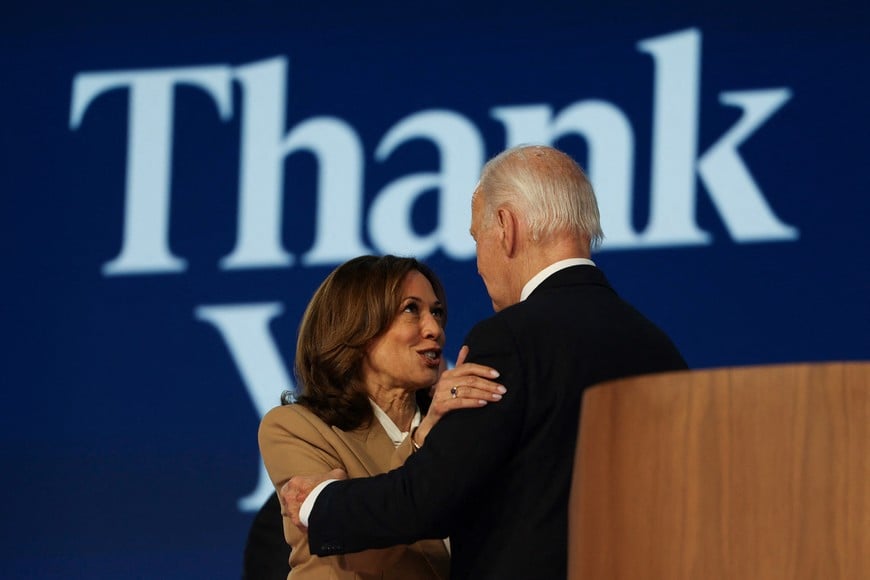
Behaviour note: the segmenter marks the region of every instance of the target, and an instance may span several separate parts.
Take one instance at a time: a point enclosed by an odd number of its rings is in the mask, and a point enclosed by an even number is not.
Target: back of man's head
[[[478,190],[482,198],[485,213],[490,219],[496,209],[504,205],[510,206],[524,217],[531,240],[545,243],[554,236],[569,236],[576,239],[584,239],[591,249],[598,246],[603,238],[598,207],[593,189],[584,171],[571,157],[553,147],[538,145],[522,145],[504,151],[489,161],[483,168]]]

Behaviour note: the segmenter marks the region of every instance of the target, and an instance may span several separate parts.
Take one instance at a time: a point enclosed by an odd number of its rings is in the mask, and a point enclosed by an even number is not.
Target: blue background
[[[106,277],[101,266],[119,254],[123,226],[127,96],[119,91],[95,99],[78,129],[69,128],[72,78],[83,72],[248,63],[283,55],[289,59],[288,126],[321,114],[340,117],[353,127],[366,147],[365,205],[393,179],[422,169],[437,170],[437,161],[425,144],[410,145],[387,164],[372,163],[372,152],[386,131],[402,118],[421,110],[448,109],[466,116],[482,134],[488,158],[504,148],[504,128],[489,115],[493,106],[547,103],[557,111],[574,102],[598,98],[619,107],[631,121],[636,140],[634,171],[635,226],[643,228],[650,184],[653,72],[649,56],[638,52],[637,42],[693,27],[703,34],[699,154],[736,122],[740,111],[717,102],[722,91],[788,87],[793,97],[739,148],[742,157],[778,218],[801,232],[795,241],[736,243],[698,182],[697,224],[712,235],[708,245],[603,251],[593,256],[619,292],[670,333],[693,368],[784,362],[865,359],[870,355],[867,172],[870,88],[870,21],[865,3],[827,2],[638,3],[619,1],[587,6],[580,2],[457,4],[274,3],[256,2],[49,2],[5,9],[0,24],[0,217],[2,342],[0,439],[3,499],[0,510],[0,576],[11,578],[234,578],[240,575],[243,544],[252,515],[237,504],[256,487],[260,461],[255,438],[259,415],[219,332],[193,315],[201,305],[281,302],[285,310],[269,327],[286,364],[292,361],[296,328],[307,299],[333,265],[224,271],[218,264],[235,242],[239,116],[220,122],[213,102],[196,91],[178,89],[173,147],[171,248],[189,262],[186,272]],[[491,310],[473,260],[454,260],[438,251],[425,258],[445,280],[451,307],[448,352],[454,356],[467,329]],[[284,246],[298,257],[311,246],[316,182],[306,159],[293,156],[286,165],[300,177],[285,189]],[[433,196],[422,197],[413,217],[421,232],[433,227]],[[584,142],[571,137],[558,144],[586,163]]]

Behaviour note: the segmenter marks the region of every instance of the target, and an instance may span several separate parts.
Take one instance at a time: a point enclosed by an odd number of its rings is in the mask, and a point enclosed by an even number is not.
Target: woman
[[[296,371],[301,393],[295,404],[285,404],[268,412],[260,425],[259,442],[265,465],[277,490],[293,475],[323,473],[340,467],[352,478],[381,474],[400,464],[424,443],[429,431],[445,413],[461,408],[476,408],[501,399],[504,387],[492,381],[499,373],[488,367],[463,362],[467,349],[462,349],[455,369],[446,371],[442,353],[447,312],[444,289],[432,269],[411,258],[363,256],[349,261],[335,269],[318,288],[303,315],[297,344]],[[346,579],[379,578],[414,579],[446,579],[448,575],[448,548],[443,540],[425,540],[411,545],[342,556],[317,557],[310,554],[306,537],[285,517],[284,535],[291,548],[289,578]],[[432,398],[424,417],[423,412],[429,393]]]

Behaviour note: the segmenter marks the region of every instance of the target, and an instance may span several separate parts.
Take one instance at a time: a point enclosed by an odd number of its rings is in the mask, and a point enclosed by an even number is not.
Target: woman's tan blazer
[[[344,431],[328,425],[303,406],[292,404],[274,408],[266,414],[261,423],[258,436],[260,449],[267,470],[274,486],[278,490],[292,475],[322,474],[335,468],[343,468],[350,478],[363,477],[384,473],[404,462],[412,451],[408,438],[396,449],[378,420],[373,419],[370,426],[351,431]],[[308,536],[299,531],[288,518],[284,518],[285,539],[291,547],[291,580],[309,579],[362,580],[377,579],[416,580],[446,580],[449,576],[449,555],[442,540],[426,540],[410,545],[337,556],[317,557],[309,553]]]

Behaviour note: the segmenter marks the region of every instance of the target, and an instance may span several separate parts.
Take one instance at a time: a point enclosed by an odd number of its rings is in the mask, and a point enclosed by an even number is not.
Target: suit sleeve
[[[525,392],[521,383],[521,357],[506,326],[496,316],[475,327],[466,339],[470,349],[468,360],[496,368],[507,391],[500,402],[478,409],[463,410],[448,414],[434,427],[421,450],[411,456],[403,466],[383,475],[332,483],[320,494],[309,518],[309,536],[312,552],[321,555],[353,552],[365,549],[410,543],[425,538],[441,538],[449,535],[450,521],[462,507],[463,499],[490,485],[497,485],[495,473],[506,464],[516,448],[523,424]]]

